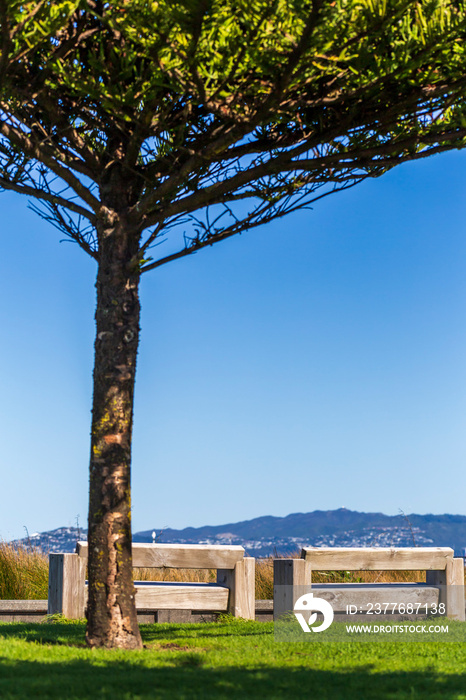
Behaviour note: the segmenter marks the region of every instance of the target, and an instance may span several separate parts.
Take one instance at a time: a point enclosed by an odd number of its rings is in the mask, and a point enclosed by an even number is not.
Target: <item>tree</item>
[[[92,646],[140,647],[131,564],[130,475],[133,398],[139,334],[139,285],[141,274],[305,206],[326,195],[380,175],[397,164],[463,145],[466,136],[464,56],[465,13],[462,3],[445,0],[292,0],[180,0],[172,2],[69,0],[32,2],[0,0],[0,186],[32,197],[36,210],[97,261],[97,305],[90,469],[88,643]]]

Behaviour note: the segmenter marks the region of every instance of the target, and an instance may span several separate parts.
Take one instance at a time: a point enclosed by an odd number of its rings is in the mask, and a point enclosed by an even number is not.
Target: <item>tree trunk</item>
[[[89,588],[86,641],[91,646],[141,648],[142,642],[138,626],[132,573],[130,476],[134,386],[139,335],[140,306],[138,292],[140,270],[130,270],[129,262],[138,251],[139,235],[116,216],[99,235],[99,265],[96,284],[97,292],[95,355],[90,470],[90,480],[88,570]]]

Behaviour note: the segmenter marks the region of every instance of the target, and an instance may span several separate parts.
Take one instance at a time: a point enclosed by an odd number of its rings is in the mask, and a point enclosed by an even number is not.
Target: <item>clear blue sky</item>
[[[307,210],[145,275],[142,285],[142,339],[137,376],[133,464],[133,530],[229,523],[259,516],[342,507],[365,511],[466,514],[464,494],[466,483],[466,152],[456,152],[405,166],[344,193],[333,195]],[[58,243],[62,235],[27,209],[27,199],[5,192],[0,194],[1,220],[0,389],[2,398],[1,435],[2,504],[0,511],[0,538],[23,537],[25,525],[30,533],[86,521],[92,362],[95,264],[74,243]]]

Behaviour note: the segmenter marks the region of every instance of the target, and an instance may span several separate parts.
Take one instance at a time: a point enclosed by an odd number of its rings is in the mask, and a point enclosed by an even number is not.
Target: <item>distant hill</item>
[[[342,508],[334,511],[316,511],[309,513],[296,513],[283,517],[265,516],[242,522],[177,530],[168,528],[164,530],[157,528],[132,534],[135,542],[153,542],[152,532],[156,532],[156,541],[163,543],[176,542],[183,543],[242,544],[251,556],[268,556],[276,553],[285,554],[298,550],[304,545],[325,546],[449,546],[454,548],[457,556],[463,556],[466,546],[466,515],[404,515],[388,516],[381,513],[363,513]],[[77,540],[86,538],[86,531],[75,528],[60,528],[46,533],[37,533],[19,542],[26,544],[31,544],[45,551],[73,551]]]
[[[363,513],[342,508],[334,511],[316,511],[309,513],[296,513],[283,517],[265,516],[243,522],[178,530],[168,529],[161,531],[156,530],[158,542],[215,543],[230,542],[243,545],[251,555],[266,556],[275,553],[290,553],[305,545],[326,546],[449,546],[454,548],[457,556],[463,556],[466,545],[466,515],[404,515],[388,516],[381,513]],[[133,534],[134,541],[152,542],[152,530]]]
[[[62,527],[54,530],[32,534],[27,537],[20,540],[15,540],[14,543],[25,546],[39,549],[46,553],[51,552],[74,552],[77,540],[87,540],[87,531],[80,528],[72,527]]]

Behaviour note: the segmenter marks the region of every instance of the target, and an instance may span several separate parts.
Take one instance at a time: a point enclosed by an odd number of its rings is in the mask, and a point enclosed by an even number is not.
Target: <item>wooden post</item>
[[[274,567],[274,621],[279,619],[282,615],[293,612],[295,601],[305,592],[304,587],[310,588],[311,582],[311,563],[303,559],[275,559],[273,563]]]
[[[84,618],[85,612],[85,584],[86,560],[75,554],[49,554],[49,575],[48,598],[48,615],[61,613],[66,617],[72,619]]]
[[[462,558],[455,558],[452,562],[447,563],[446,574],[446,613],[447,617],[465,622],[465,601],[464,578],[464,566]]]
[[[234,569],[217,569],[217,583],[228,587],[230,591],[229,595],[228,612],[236,617],[255,620],[255,559],[252,557],[245,557],[236,563]]]
[[[426,582],[431,585],[440,587],[439,598],[439,604],[444,603],[446,610],[446,616],[455,620],[465,621],[465,600],[464,577],[464,566],[462,558],[456,558],[447,562],[445,570],[439,571],[426,571]]]

